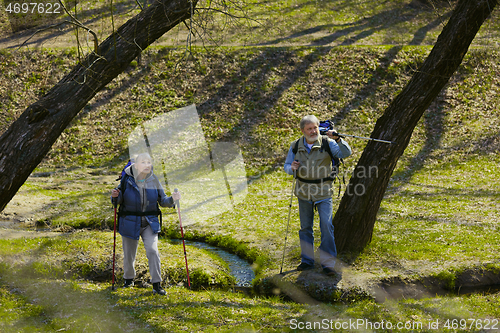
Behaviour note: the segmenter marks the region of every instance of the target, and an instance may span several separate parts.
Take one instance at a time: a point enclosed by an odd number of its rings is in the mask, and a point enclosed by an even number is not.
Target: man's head
[[[300,122],[300,128],[305,137],[307,142],[311,144],[317,141],[319,137],[319,121],[316,116],[312,115],[308,115],[304,117],[303,117]]]

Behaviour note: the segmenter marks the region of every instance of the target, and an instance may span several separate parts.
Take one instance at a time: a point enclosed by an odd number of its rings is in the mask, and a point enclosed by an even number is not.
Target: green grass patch
[[[186,51],[158,46],[144,51],[141,62],[135,62],[92,100],[68,127],[39,166],[4,211],[2,217],[21,220],[34,229],[70,230],[94,229],[108,232],[84,231],[52,238],[0,239],[0,270],[1,330],[6,332],[59,331],[142,331],[146,332],[183,331],[300,331],[298,323],[344,323],[350,320],[416,324],[425,329],[437,321],[443,331],[454,331],[453,324],[469,318],[498,318],[498,292],[417,299],[388,300],[383,303],[353,297],[352,302],[312,306],[286,302],[281,298],[249,297],[224,290],[233,283],[224,262],[207,252],[188,246],[193,291],[180,286],[187,283],[182,245],[159,241],[168,297],[152,297],[150,288],[120,289],[114,293],[109,291],[112,244],[113,209],[109,198],[110,190],[119,184],[115,180],[128,158],[127,136],[144,121],[192,103],[197,104],[202,131],[209,144],[220,141],[233,142],[241,148],[248,179],[248,195],[222,214],[185,225],[186,239],[203,241],[235,253],[253,263],[257,273],[256,284],[280,272],[293,178],[282,171],[284,159],[291,142],[299,136],[298,122],[303,115],[314,112],[321,120],[335,117],[340,132],[369,137],[377,119],[422,63],[439,33],[441,22],[447,18],[450,5],[429,10],[412,0],[380,4],[360,1],[323,3],[320,11],[315,4],[298,1],[278,1],[259,4],[250,16],[264,20],[247,34],[235,29],[227,38],[227,42],[270,43],[284,47],[192,48],[197,60],[178,61]],[[346,278],[433,277],[451,289],[459,288],[459,278],[469,270],[497,274],[500,266],[498,158],[500,128],[498,72],[499,53],[492,47],[499,30],[496,10],[475,41],[486,48],[471,49],[455,75],[415,128],[411,141],[398,164],[377,217],[372,242],[359,255],[339,254],[347,266]],[[5,94],[0,94],[0,129],[1,133],[32,103],[54,85],[75,64],[78,51],[74,49],[0,52],[0,77]],[[298,208],[293,199],[283,270],[295,269],[300,260]],[[163,209],[165,236],[179,238],[178,217],[173,209]],[[345,161],[346,182],[367,143],[363,140],[348,139],[355,153]],[[148,281],[145,254],[139,245],[137,268],[140,280]],[[118,2],[117,13],[125,20],[134,2]],[[103,4],[89,1],[89,18],[103,11]],[[309,47],[294,47],[287,44],[313,44]],[[321,235],[315,228],[316,247]]]

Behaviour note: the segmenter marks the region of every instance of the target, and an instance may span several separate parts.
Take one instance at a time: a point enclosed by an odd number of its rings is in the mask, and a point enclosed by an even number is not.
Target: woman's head
[[[152,160],[151,156],[147,153],[141,153],[136,157],[135,162],[134,164],[135,168],[139,174],[147,175],[148,174],[152,171]]]

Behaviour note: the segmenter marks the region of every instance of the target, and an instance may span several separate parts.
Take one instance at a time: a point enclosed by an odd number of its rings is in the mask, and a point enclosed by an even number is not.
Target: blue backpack
[[[130,166],[133,162],[131,159],[129,159],[127,164],[123,167],[122,171],[118,178],[115,180],[118,181],[120,180],[125,176],[126,172],[125,174],[125,169]]]
[[[333,128],[333,123],[329,120],[325,120],[327,121],[320,121],[319,126],[320,134],[325,135],[327,131],[332,130]]]

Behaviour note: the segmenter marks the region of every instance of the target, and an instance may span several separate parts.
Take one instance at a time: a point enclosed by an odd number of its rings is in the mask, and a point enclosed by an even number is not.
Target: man
[[[332,222],[332,212],[333,206],[332,197],[333,191],[332,187],[333,181],[332,174],[332,157],[343,158],[350,156],[352,152],[350,146],[332,130],[327,132],[327,137],[320,136],[318,119],[312,115],[307,115],[300,122],[300,128],[304,136],[292,143],[285,162],[284,169],[286,173],[295,176],[296,185],[294,193],[298,197],[301,230],[300,228],[299,235],[301,250],[301,263],[296,269],[300,271],[314,269],[314,238],[313,231],[314,209],[317,208],[319,214],[321,235],[320,256],[320,262],[324,273],[330,276],[335,276],[334,266],[337,253],[334,237],[334,228]],[[327,147],[322,145],[324,141],[329,146],[332,156],[327,151]]]

